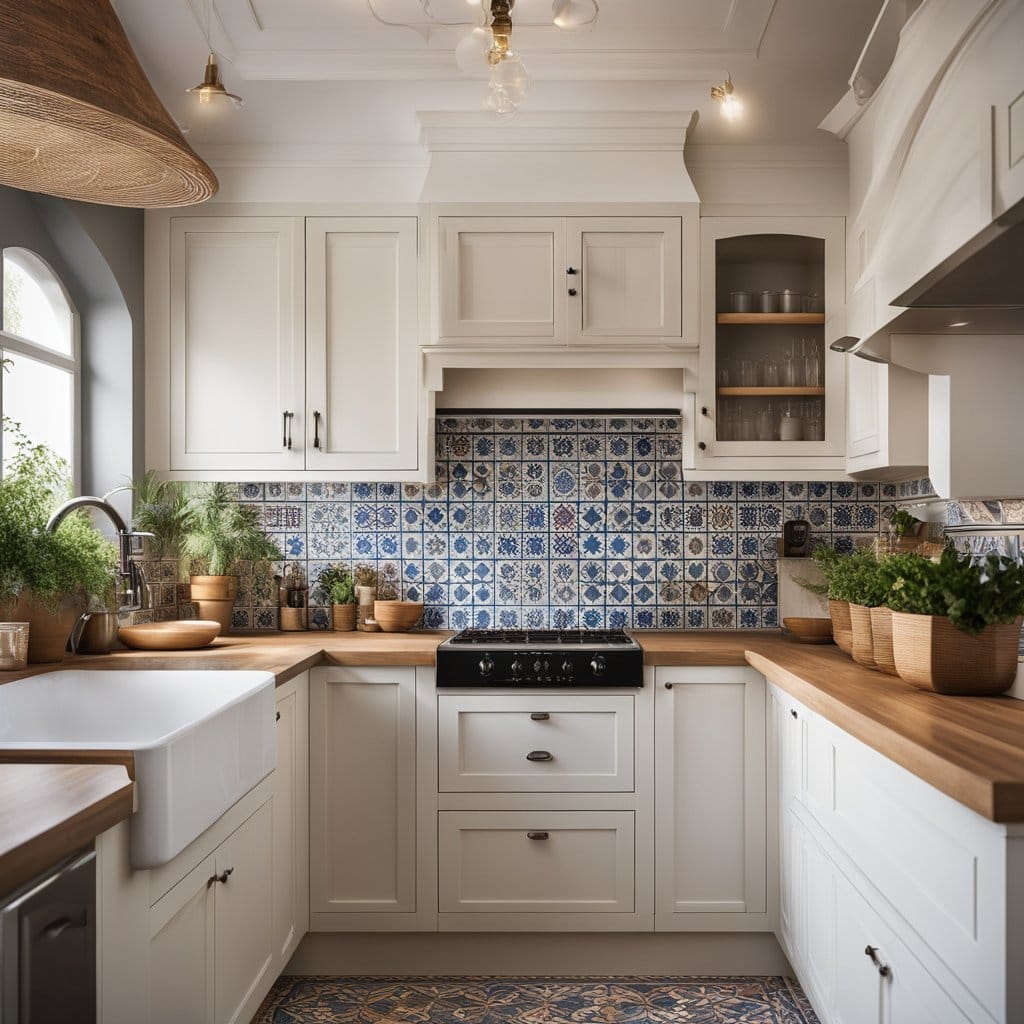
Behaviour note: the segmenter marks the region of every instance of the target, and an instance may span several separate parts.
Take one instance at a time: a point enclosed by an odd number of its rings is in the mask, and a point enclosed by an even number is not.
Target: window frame
[[[81,490],[81,396],[82,380],[80,315],[64,283],[49,264],[39,254],[24,246],[5,246],[0,251],[0,360],[8,352],[23,356],[70,373],[72,378],[71,397],[71,450],[70,473],[75,494]],[[48,296],[62,298],[69,312],[71,339],[71,354],[67,355],[3,329],[4,316],[3,299],[4,263],[8,258],[17,263],[25,273],[33,277]],[[0,432],[0,478],[3,474],[4,453],[2,429]],[[0,419],[4,415],[2,383],[0,385]]]

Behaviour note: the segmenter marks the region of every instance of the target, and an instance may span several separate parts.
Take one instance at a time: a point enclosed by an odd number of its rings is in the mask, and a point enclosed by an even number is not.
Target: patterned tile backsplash
[[[264,525],[290,561],[298,561],[312,580],[328,562],[367,563],[400,582],[404,597],[426,602],[424,624],[431,627],[506,627],[757,628],[777,625],[776,540],[786,519],[807,518],[819,539],[852,548],[857,534],[875,534],[897,497],[896,484],[799,482],[687,483],[682,473],[682,424],[677,418],[527,419],[437,419],[437,467],[435,484],[238,483],[239,500],[260,507]],[[249,596],[235,607],[236,629],[275,628],[276,612],[270,588],[243,588]],[[310,616],[312,627],[327,628],[328,611],[314,608]]]

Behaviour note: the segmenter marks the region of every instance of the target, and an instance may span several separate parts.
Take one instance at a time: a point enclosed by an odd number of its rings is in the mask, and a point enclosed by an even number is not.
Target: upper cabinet
[[[420,479],[427,465],[420,407],[418,222],[416,216],[315,218],[256,216],[180,217],[156,213],[147,220],[147,466],[167,475],[193,479],[364,479]]]
[[[712,471],[843,472],[845,449],[845,357],[832,351],[829,344],[845,332],[843,218],[751,218],[706,218],[702,220],[702,335],[696,469]]]
[[[538,217],[512,216],[440,216],[438,223],[438,340],[443,344],[493,345],[666,343],[676,345],[696,343],[696,330],[684,332],[684,309],[696,324],[696,259],[688,261],[689,275],[683,269],[685,247],[696,249],[696,220],[685,216]]]

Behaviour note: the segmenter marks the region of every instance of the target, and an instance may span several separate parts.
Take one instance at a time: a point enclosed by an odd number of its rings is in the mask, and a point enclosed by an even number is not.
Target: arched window
[[[0,323],[0,359],[6,360],[0,378],[0,411],[5,419],[17,423],[33,444],[44,444],[68,461],[75,482],[78,478],[79,429],[78,425],[79,359],[78,317],[60,280],[43,260],[27,249],[10,247],[2,251],[2,319]],[[10,431],[5,429],[0,446],[0,476],[12,456]]]

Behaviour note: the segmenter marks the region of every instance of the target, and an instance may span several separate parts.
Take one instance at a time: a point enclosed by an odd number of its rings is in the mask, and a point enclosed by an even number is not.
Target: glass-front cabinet
[[[845,357],[828,347],[845,329],[843,252],[845,223],[842,218],[754,218],[706,218],[702,220],[702,325],[700,385],[697,407],[697,468],[720,470],[757,468],[803,472],[842,471],[845,463]]]

